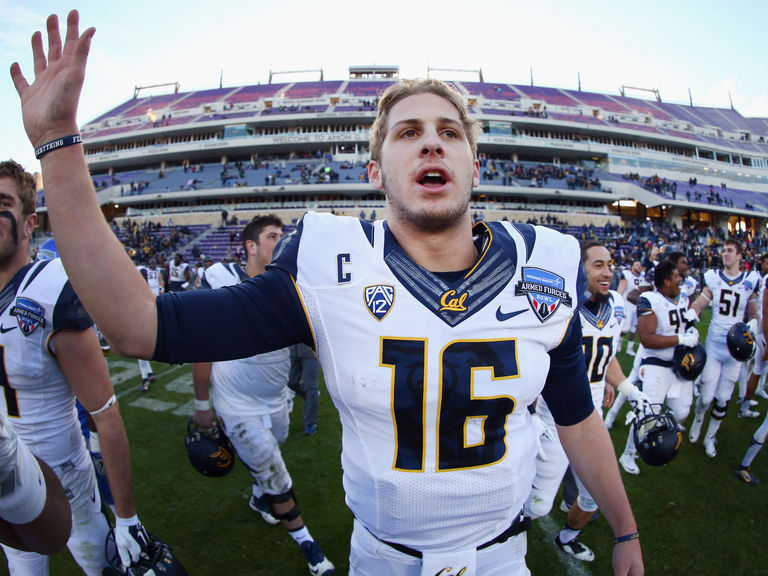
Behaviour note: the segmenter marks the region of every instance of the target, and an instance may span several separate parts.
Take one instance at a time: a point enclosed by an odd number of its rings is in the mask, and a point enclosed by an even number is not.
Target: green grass
[[[139,394],[136,362],[112,357],[111,366],[130,440],[137,505],[142,523],[170,544],[192,576],[232,575],[307,575],[303,556],[283,528],[266,526],[247,506],[251,483],[245,469],[239,465],[227,478],[209,479],[195,472],[186,459],[184,437],[191,408],[191,367],[154,364],[160,379],[147,394]],[[738,420],[734,401],[719,433],[718,456],[714,459],[706,458],[700,443],[691,446],[686,439],[677,458],[665,468],[653,468],[642,463],[640,476],[622,475],[639,525],[647,574],[714,576],[768,575],[768,555],[764,542],[768,529],[768,452],[759,454],[752,469],[765,483],[755,487],[744,485],[733,473],[761,420]],[[321,395],[318,435],[303,437],[302,401],[297,399],[289,437],[283,451],[305,521],[341,574],[347,574],[352,515],[344,504],[340,464],[341,431],[338,417],[325,391]],[[571,564],[550,542],[565,517],[555,508],[548,518],[538,520],[529,534],[528,564],[533,575],[611,575],[612,531],[602,517],[582,532],[582,541],[596,551],[596,562]],[[65,576],[81,574],[66,551],[52,557],[51,574]],[[626,436],[622,413],[611,433],[618,456],[622,452]],[[164,402],[164,411],[153,411],[146,407],[148,399]],[[632,359],[621,352],[620,361],[628,374]],[[708,321],[707,314],[700,325],[703,341]],[[765,414],[768,401],[761,400],[758,410]]]

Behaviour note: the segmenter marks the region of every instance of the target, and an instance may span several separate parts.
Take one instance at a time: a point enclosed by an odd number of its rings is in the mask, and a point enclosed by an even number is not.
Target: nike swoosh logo
[[[11,331],[17,328],[17,326],[12,326],[8,328],[3,327],[5,326],[0,325],[0,333],[4,333],[3,334]]]
[[[496,317],[498,321],[502,322],[512,318],[521,314],[529,310],[526,308],[508,313],[504,313],[501,311],[501,307],[499,307],[496,312]]]

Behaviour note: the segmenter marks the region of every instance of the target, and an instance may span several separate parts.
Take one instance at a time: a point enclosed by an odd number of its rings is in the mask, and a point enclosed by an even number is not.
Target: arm
[[[627,284],[627,280],[626,278],[622,276],[619,283],[617,290],[619,294],[623,294]]]
[[[214,413],[210,406],[209,391],[212,363],[197,363],[193,365],[193,381],[195,401],[195,409],[193,417],[194,423],[201,428],[208,429],[213,429],[216,425],[216,418]]]
[[[620,476],[612,442],[605,426],[596,410],[589,417],[576,424],[569,426],[557,426],[558,434],[570,462],[576,473],[586,486],[595,499],[614,532],[614,536],[618,537],[637,532],[637,526]],[[614,545],[613,558],[613,568],[616,575],[641,576],[644,572],[640,542],[636,539]]]
[[[57,361],[73,391],[88,412],[92,413],[97,412],[93,417],[99,436],[104,463],[114,499],[117,516],[124,518],[130,518],[136,514],[134,501],[128,439],[117,402],[99,412],[109,401],[114,392],[105,361],[98,343],[98,339],[93,329],[79,331],[60,331],[55,333],[52,346],[55,350]]]
[[[710,288],[706,286],[704,286],[701,291],[701,292],[694,302],[689,306],[694,309],[697,315],[701,316],[701,312],[708,306],[712,299],[713,295]]]
[[[46,201],[59,251],[72,283],[86,308],[109,340],[116,353],[141,358],[150,358],[154,349],[157,329],[155,298],[104,219],[95,194],[81,143],[52,150],[40,159],[47,192]],[[66,39],[63,48],[56,15],[48,17],[48,60],[44,52],[42,36],[38,31],[32,38],[35,79],[32,85],[27,82],[17,62],[11,66],[11,75],[20,98],[25,129],[34,148],[61,137],[79,133],[76,117],[79,98],[84,79],[87,58],[95,28],[90,28],[80,35],[78,29],[79,16],[76,10],[68,15]],[[92,262],[101,262],[100,274],[93,274]]]
[[[642,293],[647,292],[652,290],[652,286],[648,285],[641,285],[641,286],[629,292],[625,297],[626,300],[636,305],[638,299]]]
[[[651,349],[661,349],[675,346],[679,343],[679,339],[677,335],[665,336],[656,334],[657,322],[657,316],[653,313],[649,313],[638,317],[638,333],[640,341],[644,347]]]

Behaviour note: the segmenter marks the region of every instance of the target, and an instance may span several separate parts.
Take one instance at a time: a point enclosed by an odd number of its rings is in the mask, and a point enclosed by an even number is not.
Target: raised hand
[[[76,118],[79,99],[84,80],[86,64],[92,38],[96,28],[89,28],[83,34],[79,35],[79,14],[75,9],[68,14],[66,38],[63,47],[59,30],[59,24],[57,15],[50,15],[47,20],[48,46],[47,59],[44,51],[42,34],[35,31],[31,41],[32,45],[35,79],[30,86],[17,62],[13,63],[10,70],[11,76],[21,100],[24,127],[32,144],[36,148],[49,141],[79,132]]]

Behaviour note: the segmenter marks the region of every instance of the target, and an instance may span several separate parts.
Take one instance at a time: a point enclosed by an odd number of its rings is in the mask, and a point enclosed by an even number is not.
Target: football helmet
[[[146,551],[142,552],[139,561],[132,564],[127,570],[123,571],[115,540],[114,530],[110,530],[105,544],[107,559],[109,566],[103,569],[102,576],[188,576],[187,572],[181,563],[171,552],[170,547],[152,534],[148,533],[149,540]]]
[[[745,362],[754,356],[756,349],[756,345],[754,336],[745,322],[738,322],[730,328],[727,334],[727,347],[732,357],[741,362]]]
[[[206,476],[213,477],[224,476],[232,470],[236,461],[236,453],[231,443],[224,433],[218,429],[210,430],[205,430],[198,428],[190,417],[186,438],[187,454],[190,462],[197,471]]]
[[[637,451],[645,463],[654,466],[662,466],[673,460],[678,452],[682,443],[682,436],[676,420],[671,412],[660,404],[647,404],[637,410],[637,417],[634,424],[633,435]]]
[[[694,381],[699,377],[703,370],[707,360],[707,355],[704,346],[698,344],[693,347],[686,347],[681,345],[675,346],[673,361],[673,370],[676,375],[685,380]]]

